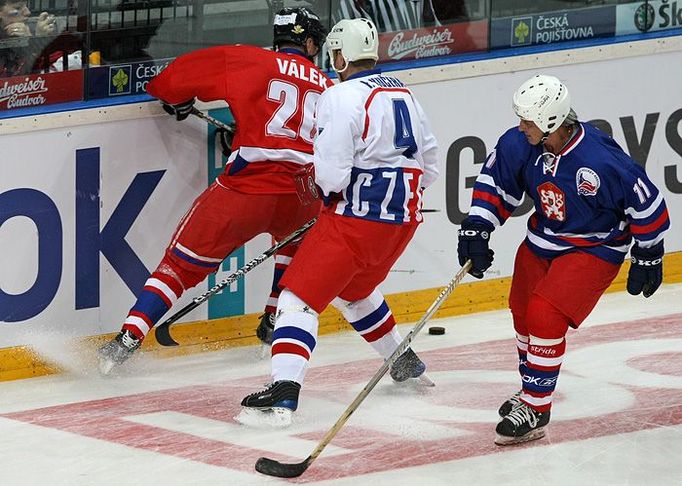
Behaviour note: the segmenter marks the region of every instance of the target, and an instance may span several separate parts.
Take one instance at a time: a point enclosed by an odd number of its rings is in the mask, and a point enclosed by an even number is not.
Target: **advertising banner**
[[[490,44],[491,48],[501,48],[553,43],[558,42],[614,35],[616,12],[614,6],[565,10],[534,15],[492,19],[491,26]]]
[[[56,330],[82,336],[117,331],[145,279],[158,263],[178,221],[211,178],[221,169],[224,159],[207,124],[193,116],[179,124],[171,116],[42,130],[24,133],[4,135],[0,177],[0,347],[24,344],[27,335]],[[511,108],[512,92],[537,70],[527,70],[415,85],[413,89],[428,116],[440,146],[440,177],[424,195],[424,222],[380,289],[386,294],[438,287],[450,280],[457,269],[457,229],[469,210],[473,184],[482,164],[502,133],[519,123]],[[673,226],[665,240],[666,252],[682,251],[682,233],[677,222],[682,221],[682,99],[678,95],[682,69],[677,52],[545,68],[542,72],[560,77],[567,85],[580,120],[590,121],[608,133],[643,166],[665,196]],[[252,312],[262,309],[270,289],[273,264],[270,260],[228,289],[210,306],[201,306],[185,318],[189,320]],[[526,202],[490,239],[496,258],[485,279],[511,276],[514,255],[524,236],[532,206]],[[262,235],[225,260],[216,282],[272,245],[270,238]],[[206,289],[206,282],[186,292],[178,307]],[[642,97],[642,86],[649,86],[654,75],[657,85]],[[226,114],[215,112],[226,122]]]
[[[22,108],[28,108],[72,101],[79,101],[83,99],[83,70],[74,70],[62,72],[11,77],[0,79],[0,111]]]
[[[682,28],[682,2],[678,1],[662,0],[652,0],[619,5],[617,7],[616,35],[621,35],[663,30],[675,28]]]
[[[480,21],[457,23],[418,29],[384,33],[379,35],[380,44],[379,49],[379,62],[399,61],[444,56],[460,53],[486,50],[488,43],[488,24],[486,20]]]
[[[39,333],[41,329],[76,335],[94,335],[117,330],[146,279],[158,263],[176,225],[193,200],[206,186],[206,124],[194,118],[179,124],[171,116],[29,132],[3,136],[3,155],[0,159],[0,274],[0,348],[20,344],[24,333]],[[206,308],[199,308],[189,319],[206,318]]]
[[[88,87],[88,99],[95,99],[113,97],[125,95],[146,94],[146,84],[164,69],[173,59],[159,59],[159,60],[122,64],[92,68],[89,70]]]

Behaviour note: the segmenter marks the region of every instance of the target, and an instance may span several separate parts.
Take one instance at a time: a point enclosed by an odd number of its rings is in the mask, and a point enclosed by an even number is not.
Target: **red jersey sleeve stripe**
[[[498,197],[492,194],[482,191],[475,189],[473,193],[473,199],[477,199],[485,201],[490,203],[494,205],[497,210],[500,217],[505,220],[509,217],[511,213],[503,205],[502,200]]]
[[[644,234],[653,232],[657,230],[667,223],[669,218],[667,207],[660,216],[653,222],[649,224],[645,225],[641,225],[631,224],[630,228],[633,234]]]

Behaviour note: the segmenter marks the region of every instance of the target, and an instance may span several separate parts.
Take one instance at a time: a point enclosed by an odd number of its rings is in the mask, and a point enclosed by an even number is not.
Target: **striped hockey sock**
[[[145,284],[134,305],[125,320],[122,329],[131,331],[138,339],[143,339],[146,335],[163,316],[173,305],[183,293],[182,287],[178,281],[169,275],[155,271],[148,279]]]
[[[385,359],[389,358],[400,343],[402,339],[395,325],[395,319],[384,298],[380,291],[376,289],[367,298],[354,302],[350,302],[337,298],[333,303],[342,313],[355,330]]]
[[[522,389],[521,400],[529,405],[538,412],[545,412],[551,409],[552,395],[555,389],[566,346],[565,338],[555,339],[543,339],[531,335],[529,339],[526,369],[522,379]]]
[[[298,245],[289,245],[279,250],[275,256],[275,265],[271,290],[264,312],[272,314],[276,312],[278,300],[281,292],[279,285],[280,280],[290,263]]]
[[[316,339],[318,328],[318,314],[294,294],[285,289],[280,296],[277,311],[277,318],[273,335],[273,341],[271,350],[272,356],[272,372],[273,382],[283,380],[294,381],[302,385],[307,370],[310,357],[316,345]]]
[[[517,341],[516,340],[517,349],[519,360],[519,365],[518,367],[521,378],[526,374],[526,367],[527,359],[528,343],[529,339],[528,336],[521,335],[517,333],[516,335]]]

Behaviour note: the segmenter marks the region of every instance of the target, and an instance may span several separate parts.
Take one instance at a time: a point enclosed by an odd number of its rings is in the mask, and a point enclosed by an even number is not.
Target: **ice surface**
[[[519,387],[511,318],[505,310],[432,321],[447,328],[444,336],[419,335],[414,345],[436,386],[432,388],[413,383],[397,385],[385,377],[313,465],[297,482],[325,485],[449,485],[456,484],[593,485],[682,484],[682,285],[666,285],[649,300],[622,293],[607,295],[579,331],[570,331],[566,356],[546,437],[531,444],[502,448],[493,444],[497,407]],[[237,485],[284,484],[283,480],[262,476],[252,469],[261,455],[291,463],[303,461],[382,363],[367,344],[353,332],[320,338],[291,428],[248,428],[234,421],[242,397],[259,389],[268,381],[269,362],[259,358],[260,346],[159,360],[143,354],[127,362],[113,377],[101,378],[96,371],[95,349],[74,349],[67,336],[30,335],[35,351],[68,371],[62,375],[0,383],[0,447],[2,458],[0,485]],[[410,326],[400,327],[404,336]]]

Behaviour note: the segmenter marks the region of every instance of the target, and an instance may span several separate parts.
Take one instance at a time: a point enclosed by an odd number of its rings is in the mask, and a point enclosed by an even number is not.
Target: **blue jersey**
[[[489,155],[475,184],[469,219],[496,227],[502,225],[522,200],[524,193],[533,200],[535,209],[528,222],[526,242],[532,251],[542,258],[552,258],[571,251],[583,251],[616,264],[621,264],[634,237],[639,247],[648,248],[661,242],[670,224],[666,205],[660,192],[647,176],[644,170],[631,159],[612,138],[588,124],[580,122],[567,144],[556,156],[544,151],[542,144],[533,147],[517,128],[510,129],[500,138],[494,151]]]

